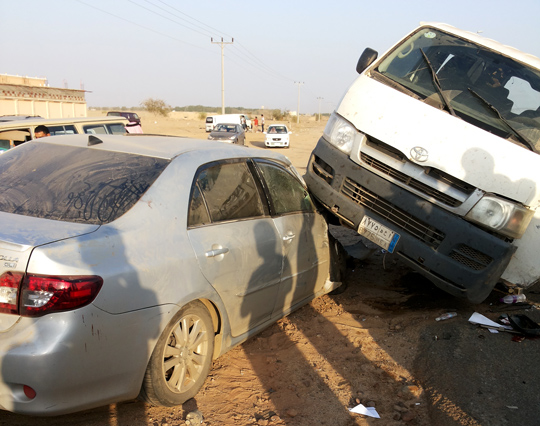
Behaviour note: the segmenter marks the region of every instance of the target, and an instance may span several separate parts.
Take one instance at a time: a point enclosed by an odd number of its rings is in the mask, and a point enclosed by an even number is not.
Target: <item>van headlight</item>
[[[355,137],[358,132],[353,125],[334,112],[329,119],[325,128],[323,134],[328,141],[337,148],[346,154],[350,155]]]
[[[521,238],[534,215],[534,211],[516,204],[494,196],[484,196],[465,216],[466,219],[497,231],[506,236],[513,238]]]

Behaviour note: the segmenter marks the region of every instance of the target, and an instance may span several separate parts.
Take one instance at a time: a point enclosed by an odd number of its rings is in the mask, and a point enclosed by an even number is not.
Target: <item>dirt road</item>
[[[147,425],[160,426],[184,425],[186,413],[199,409],[206,425],[286,425],[290,426],[409,425],[502,425],[531,426],[540,424],[540,340],[521,339],[510,333],[493,334],[468,322],[468,318],[475,311],[495,320],[503,313],[525,313],[536,321],[540,321],[540,311],[523,306],[503,305],[497,301],[502,294],[497,290],[481,305],[472,305],[447,295],[404,267],[393,257],[367,242],[364,260],[350,260],[345,280],[348,289],[340,295],[319,298],[217,360],[201,392],[182,407],[155,408],[134,400],[77,414],[48,419],[19,416],[4,412],[0,413],[0,425]],[[311,150],[322,132],[323,125],[312,121],[292,126],[291,148],[283,151],[303,174]],[[187,114],[166,119],[143,116],[143,129],[149,133],[163,133],[205,138],[204,123]],[[360,404],[375,408],[381,418],[376,419],[350,413],[347,409]],[[355,232],[333,227],[333,231],[346,246],[361,239]],[[263,148],[261,133],[248,135],[248,146]],[[434,318],[450,310],[458,313],[457,317],[438,323]],[[526,293],[529,301],[540,302],[538,288]]]

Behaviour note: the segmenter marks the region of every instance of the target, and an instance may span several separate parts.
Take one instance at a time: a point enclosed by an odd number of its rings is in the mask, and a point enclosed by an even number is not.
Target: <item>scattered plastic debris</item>
[[[507,304],[521,303],[526,301],[526,297],[525,294],[515,294],[517,295],[511,294],[513,295],[507,295],[500,299],[498,300],[501,302]]]
[[[381,418],[374,407],[366,407],[362,404],[359,404],[353,408],[349,408],[350,412],[367,416],[375,418]]]
[[[185,424],[189,426],[198,426],[203,423],[203,416],[201,412],[197,410],[187,414]]]
[[[527,316],[523,314],[518,314],[509,316],[509,321],[513,328],[521,332],[526,335],[533,336],[540,336],[540,325],[531,319]]]
[[[486,328],[490,329],[494,329],[496,331],[506,331],[513,332],[513,327],[506,325],[497,323],[482,315],[476,312],[471,315],[468,321],[473,324],[479,325]]]
[[[452,318],[457,316],[457,313],[455,312],[449,312],[440,316],[435,319],[436,321],[440,321]]]

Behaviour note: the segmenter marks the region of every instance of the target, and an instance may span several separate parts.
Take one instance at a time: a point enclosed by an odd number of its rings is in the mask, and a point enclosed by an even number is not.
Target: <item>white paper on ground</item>
[[[379,415],[374,407],[365,407],[364,405],[360,404],[353,408],[349,408],[349,411],[355,413],[364,415],[375,418],[380,418],[380,416]]]
[[[474,324],[483,325],[489,327],[493,327],[498,329],[503,328],[509,330],[510,330],[514,329],[510,326],[505,325],[497,323],[480,314],[476,312],[471,315],[471,316],[468,321]]]

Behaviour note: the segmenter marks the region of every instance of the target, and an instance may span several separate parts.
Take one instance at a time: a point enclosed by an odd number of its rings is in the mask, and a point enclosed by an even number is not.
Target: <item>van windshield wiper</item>
[[[457,117],[455,112],[450,103],[450,101],[447,97],[443,92],[440,82],[435,72],[435,71],[423,49],[420,49],[422,56],[430,71],[432,78],[433,83],[438,93],[441,97],[444,103],[450,114]]]
[[[467,89],[476,97],[487,107],[496,114],[501,121],[505,124],[520,141],[524,145],[529,149],[534,152],[536,152],[534,145],[529,139],[508,122],[508,120],[503,117],[498,109],[479,94],[470,88]]]

